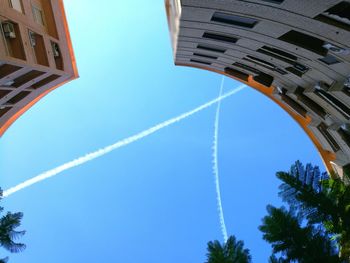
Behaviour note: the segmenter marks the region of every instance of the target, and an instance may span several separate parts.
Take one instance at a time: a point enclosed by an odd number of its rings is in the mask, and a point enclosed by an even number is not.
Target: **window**
[[[43,12],[41,8],[40,7],[36,5],[32,5],[32,9],[34,20],[35,22],[44,26],[45,25],[44,20]]]
[[[220,47],[215,47],[207,45],[198,45],[197,48],[198,49],[206,50],[209,51],[221,53],[225,53],[226,51],[226,49],[218,48]]]
[[[320,117],[323,119],[325,119],[326,115],[326,111],[318,104],[311,99],[305,95],[303,94],[304,90],[304,88],[300,87],[298,87],[295,92],[296,95],[299,101],[300,101],[309,108]]]
[[[284,0],[263,0],[261,1],[268,2],[276,4],[280,4],[284,2]]]
[[[307,72],[309,69],[309,68],[301,64],[296,62],[297,58],[297,57],[288,53],[278,49],[272,48],[266,46],[262,46],[264,47],[258,49],[257,52],[261,53],[285,62],[293,66],[294,68],[303,73]],[[275,70],[280,73],[283,74],[287,74],[284,70],[282,73],[281,69],[277,69],[277,67]]]
[[[274,70],[276,67],[275,65],[266,61],[262,59],[258,58],[248,55],[246,58],[242,58],[245,60],[249,61],[249,62],[257,64],[270,70]]]
[[[249,75],[245,73],[238,70],[227,67],[226,67],[224,71],[228,74],[236,78],[240,79],[244,81],[248,81],[248,79]]]
[[[331,55],[328,55],[323,58],[319,59],[319,60],[328,65],[332,65],[340,62],[340,61],[336,59],[336,58]]]
[[[211,65],[211,62],[204,61],[195,59],[190,59],[191,62],[203,64],[207,65]]]
[[[33,70],[31,71],[30,71],[21,76],[17,77],[18,78],[14,79],[14,83],[13,86],[17,88],[27,83],[44,74],[46,73],[44,72]]]
[[[218,12],[215,12],[213,16],[212,17],[211,21],[223,23],[231,25],[249,28],[253,28],[257,23],[258,21],[252,18],[246,17],[237,16],[235,15]]]
[[[266,46],[262,46],[264,47],[260,47],[262,48],[258,50],[258,52],[263,51],[261,50],[268,51],[270,55],[272,53],[279,55],[280,56],[282,56],[291,60],[297,60],[297,57],[296,56],[279,49],[274,48]]]
[[[199,53],[193,53],[194,56],[196,56],[212,59],[217,59],[218,57],[208,55]]]
[[[258,75],[253,77],[254,80],[259,83],[267,87],[270,87],[272,85],[274,78],[270,75],[262,72]]]
[[[286,95],[284,91],[283,93],[279,94],[281,95],[282,102],[283,101],[296,112],[305,118],[306,118],[307,114],[307,110],[297,102],[293,99],[287,95]]]
[[[56,68],[60,70],[63,70],[64,68],[63,62],[63,58],[61,54],[61,51],[59,47],[58,43],[51,41],[52,52],[55,62]]]
[[[19,93],[8,101],[8,103],[13,104],[15,104],[19,102],[26,97],[32,92],[29,91],[23,91]]]
[[[343,90],[342,88],[342,92],[348,96],[350,96],[350,88],[344,85]]]
[[[328,24],[333,25],[346,30],[350,32],[350,3],[348,2],[343,1],[329,9],[325,11],[319,15],[315,17],[315,19]]]
[[[280,40],[290,43],[303,48],[320,55],[324,56],[326,55],[328,51],[327,49],[323,47],[325,43],[324,41],[320,39],[300,32],[293,30],[292,30],[279,37]]]
[[[206,38],[220,41],[232,43],[236,43],[238,40],[237,38],[230,36],[218,34],[205,32],[203,35],[203,38]]]
[[[3,21],[1,24],[2,33],[5,38],[5,43],[7,54],[12,57],[24,60],[26,59],[25,53],[19,27],[18,24],[8,20],[7,21]]]
[[[336,98],[331,95],[325,91],[321,89],[316,89],[315,92],[317,95],[330,104],[342,114],[346,119],[350,119],[350,109],[344,104]]]
[[[300,72],[305,73],[309,70],[309,68],[301,64],[297,63],[296,63],[293,65],[295,69],[299,70]]]
[[[326,124],[325,123],[321,123],[317,128],[320,132],[325,138],[335,153],[336,152],[341,149],[335,140],[328,131],[327,128],[328,128]]]
[[[8,64],[4,64],[0,66],[0,78],[6,77],[6,76],[11,74],[17,71],[18,70],[22,68],[20,67]]]
[[[32,31],[28,31],[29,35],[30,43],[32,47],[33,51],[36,61],[36,63],[45,66],[49,66],[49,64],[47,56],[47,52],[45,46],[44,40],[42,36]]]
[[[12,91],[10,90],[0,90],[0,99],[2,99]]]
[[[288,74],[288,73],[280,68],[275,68],[275,71],[282,75],[284,75]]]
[[[341,127],[338,131],[338,133],[346,144],[347,144],[349,148],[350,146],[350,135],[349,131],[346,127],[345,125],[345,127]]]
[[[19,12],[24,13],[23,7],[22,0],[10,0],[10,4],[11,8],[12,8],[18,11]]]
[[[0,117],[1,117],[7,113],[8,111],[12,109],[11,107],[8,107],[4,108],[0,108]]]
[[[235,63],[231,65],[238,67],[242,69],[244,69],[251,72],[255,74],[260,74],[260,71],[254,68],[247,65],[243,64],[239,62],[235,62]]]
[[[51,75],[43,79],[32,85],[31,84],[31,88],[36,89],[40,88],[49,83],[50,83],[55,80],[59,78],[61,76],[57,75]]]
[[[300,71],[294,67],[287,67],[286,70],[295,75],[301,78],[302,77],[304,73],[301,71]]]

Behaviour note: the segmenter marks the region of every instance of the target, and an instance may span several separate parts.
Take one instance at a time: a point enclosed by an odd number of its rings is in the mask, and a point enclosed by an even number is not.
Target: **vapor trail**
[[[219,123],[221,100],[217,102],[217,105],[215,119],[214,126],[214,130],[213,151],[213,171],[215,178],[216,195],[217,201],[217,207],[219,215],[221,229],[224,241],[226,243],[228,236],[225,222],[224,217],[223,206],[222,208],[221,194],[219,177],[218,160],[218,139]],[[222,79],[220,90],[219,97],[222,96],[223,89],[224,85],[224,76]]]
[[[152,134],[163,128],[187,118],[196,113],[203,110],[224,99],[235,94],[243,89],[246,85],[241,85],[240,87],[210,101],[190,111],[156,125],[148,129],[134,135],[121,140],[113,144],[93,152],[87,154],[57,167],[42,173],[11,188],[10,188],[3,192],[3,197],[7,197],[19,191],[32,185],[40,182],[49,178],[57,175],[64,171],[83,164],[87,162],[91,161],[108,153],[119,148],[139,140]]]

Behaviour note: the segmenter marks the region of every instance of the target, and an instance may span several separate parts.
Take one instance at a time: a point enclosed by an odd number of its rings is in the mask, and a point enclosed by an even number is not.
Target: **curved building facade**
[[[78,75],[63,4],[63,0],[0,0],[0,136],[4,133],[9,126],[30,107],[52,90],[65,83],[78,77]]]
[[[350,1],[332,0],[200,0],[166,0],[166,9],[176,65],[187,66],[213,71],[236,79],[261,92],[274,101],[291,115],[306,132],[317,148],[328,170],[335,170],[340,174],[349,167],[350,159],[350,51]]]

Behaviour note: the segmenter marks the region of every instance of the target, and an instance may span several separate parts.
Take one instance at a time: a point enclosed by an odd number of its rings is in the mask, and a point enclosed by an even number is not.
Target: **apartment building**
[[[70,37],[63,4],[63,0],[0,0],[0,137],[11,124],[29,108],[49,92],[63,84],[78,77],[78,74]]]
[[[349,169],[350,159],[350,1],[334,0],[165,0],[175,65],[194,67],[219,73],[235,79],[263,93],[289,113],[302,127],[316,146],[328,170],[336,170],[341,174],[344,168]]]

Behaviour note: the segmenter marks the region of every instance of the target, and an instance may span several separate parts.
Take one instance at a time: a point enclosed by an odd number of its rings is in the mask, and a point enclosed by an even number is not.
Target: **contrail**
[[[235,94],[243,89],[246,85],[240,85],[237,89],[233,90],[194,109],[190,111],[168,120],[154,126],[148,129],[134,135],[121,140],[113,144],[93,152],[87,154],[57,167],[42,173],[11,188],[10,188],[3,192],[3,197],[7,197],[25,188],[59,174],[62,172],[85,163],[91,161],[108,153],[119,148],[139,140],[152,134],[163,128],[187,118],[196,113],[203,110],[224,99]]]
[[[216,195],[217,201],[217,207],[219,215],[221,231],[222,231],[223,238],[225,243],[227,242],[228,236],[225,222],[224,218],[224,214],[222,204],[221,198],[220,183],[219,179],[218,158],[218,141],[219,119],[220,115],[221,99],[217,104],[215,119],[214,126],[213,152],[213,171],[215,178]],[[222,95],[224,84],[224,76],[222,79],[219,96],[220,98]]]

